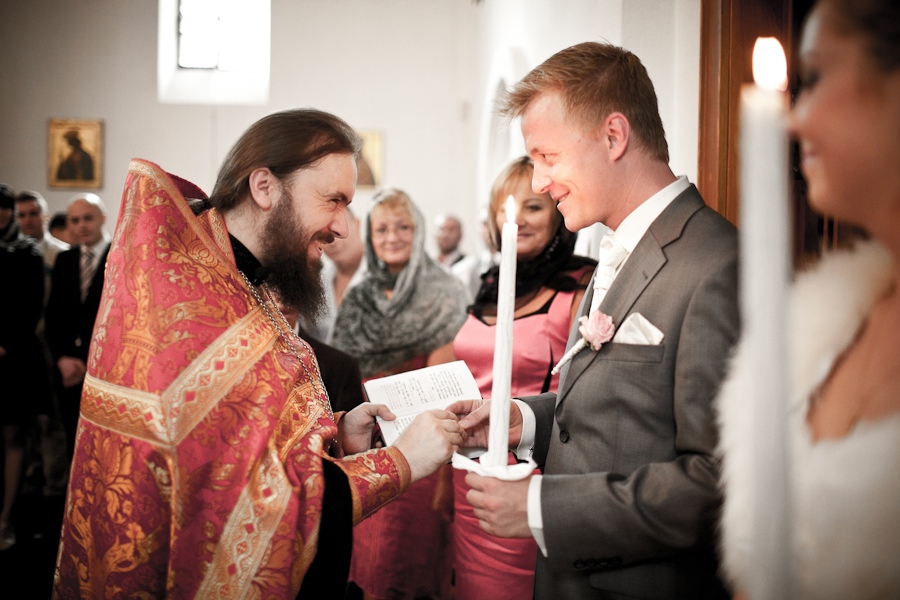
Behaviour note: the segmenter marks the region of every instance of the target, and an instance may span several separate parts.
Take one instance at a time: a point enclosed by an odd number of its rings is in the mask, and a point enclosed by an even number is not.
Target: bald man
[[[436,257],[437,262],[448,268],[463,259],[464,257],[459,248],[462,237],[462,226],[461,222],[457,217],[450,215],[439,215],[436,221],[437,227],[436,240],[438,248],[438,253]]]
[[[111,236],[104,230],[106,219],[106,209],[100,197],[91,193],[83,193],[70,198],[67,209],[67,228],[72,236],[72,247],[58,255],[52,272],[50,293],[45,314],[45,335],[56,369],[56,387],[67,438],[68,455],[71,459],[78,419],[81,394],[90,342],[99,306],[104,279],[104,269]]]

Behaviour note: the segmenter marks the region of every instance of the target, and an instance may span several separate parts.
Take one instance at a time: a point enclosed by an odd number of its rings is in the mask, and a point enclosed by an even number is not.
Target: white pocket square
[[[660,345],[665,335],[660,330],[639,313],[631,313],[626,319],[618,328],[616,333],[611,341],[617,343],[643,345]]]

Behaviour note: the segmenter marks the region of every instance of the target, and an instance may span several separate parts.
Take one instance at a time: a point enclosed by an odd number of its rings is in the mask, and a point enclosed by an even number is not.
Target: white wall
[[[478,136],[479,159],[476,169],[474,208],[464,216],[465,227],[472,232],[481,230],[477,221],[479,210],[487,206],[492,183],[497,173],[509,159],[525,153],[518,122],[508,123],[495,116],[493,103],[500,87],[513,84],[530,70],[558,51],[584,41],[605,41],[618,44],[621,36],[622,0],[569,0],[563,3],[550,0],[483,0],[484,14],[479,15],[478,44],[479,51],[476,78],[477,84],[475,105],[478,118]]]
[[[156,89],[157,0],[30,0],[26,2],[3,2],[0,11],[0,78],[4,82],[0,96],[0,180],[16,189],[33,188],[45,195],[53,210],[62,209],[75,190],[48,189],[46,167],[46,130],[48,118],[104,119],[105,135],[103,189],[97,190],[110,209],[113,228],[128,162],[133,157],[145,158],[211,191],[220,161],[243,130],[260,116],[289,107],[310,106],[336,113],[359,129],[380,129],[384,135],[385,183],[405,188],[430,216],[470,195],[475,165],[469,125],[464,111],[471,74],[471,47],[461,48],[460,32],[469,31],[478,7],[465,0],[423,2],[416,0],[272,0],[272,60],[270,101],[264,106],[215,106],[159,104]]]
[[[656,90],[661,115],[669,144],[671,166],[676,175],[687,175],[692,182],[696,182],[698,151],[699,101],[700,0],[674,0],[663,2],[656,0],[626,0],[623,21],[621,45],[639,56],[647,69]]]
[[[47,119],[52,118],[104,119],[105,135],[103,188],[98,190],[115,218],[129,158],[146,158],[210,191],[222,158],[241,132],[260,116],[288,107],[310,106],[334,112],[359,129],[381,129],[385,140],[385,184],[405,188],[422,208],[430,224],[438,212],[455,212],[464,220],[466,251],[477,248],[476,210],[485,200],[484,180],[492,179],[495,169],[479,156],[479,136],[490,113],[485,104],[498,56],[518,47],[518,77],[558,50],[583,40],[606,40],[632,49],[643,59],[655,83],[677,173],[696,173],[696,142],[699,0],[481,0],[272,0],[272,81],[268,104],[261,106],[160,105],[156,89],[157,0],[30,0],[0,3],[0,178],[15,189],[34,188],[46,196],[53,210],[61,210],[74,191],[47,188]],[[517,129],[506,134],[511,144],[521,143]],[[371,192],[361,192],[358,210]]]
[[[479,62],[477,74],[476,108],[479,119],[480,160],[476,168],[477,206],[485,206],[493,177],[505,161],[499,160],[487,138],[492,135],[509,145],[508,159],[521,152],[521,138],[517,123],[511,124],[511,129],[500,131],[496,117],[492,123],[490,100],[498,78],[513,70],[517,79],[554,53],[576,43],[587,41],[604,41],[625,47],[640,57],[654,83],[669,144],[671,164],[676,174],[687,174],[692,181],[696,181],[699,92],[699,58],[700,0],[568,0],[564,3],[547,0],[484,0],[485,14],[479,17]],[[521,63],[509,58],[510,48]]]

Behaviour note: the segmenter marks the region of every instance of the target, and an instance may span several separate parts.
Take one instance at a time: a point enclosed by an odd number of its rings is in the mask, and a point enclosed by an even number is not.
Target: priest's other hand
[[[353,454],[365,451],[371,448],[374,428],[376,423],[375,416],[379,417],[385,420],[395,420],[395,416],[386,405],[364,402],[345,414],[339,423],[339,437],[341,446],[345,454]]]
[[[444,410],[431,410],[419,414],[403,432],[394,444],[403,454],[409,464],[412,481],[414,482],[434,472],[449,461],[452,455],[462,444],[464,433],[455,414]]]

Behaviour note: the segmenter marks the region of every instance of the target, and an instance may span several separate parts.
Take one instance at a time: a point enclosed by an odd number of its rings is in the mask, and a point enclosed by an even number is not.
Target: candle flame
[[[752,60],[752,65],[754,80],[757,85],[767,89],[785,91],[787,87],[787,68],[785,54],[781,45],[775,37],[760,37],[755,41]]]
[[[515,200],[513,196],[509,195],[506,202],[506,210],[507,222],[512,223],[516,223],[516,213]]]

